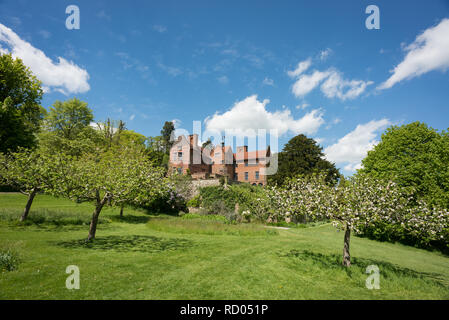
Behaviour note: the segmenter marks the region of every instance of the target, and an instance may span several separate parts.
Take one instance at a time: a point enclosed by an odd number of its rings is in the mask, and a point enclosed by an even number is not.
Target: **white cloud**
[[[21,59],[32,71],[43,84],[44,90],[48,92],[52,89],[66,94],[71,93],[81,93],[89,91],[90,87],[88,83],[89,75],[87,71],[76,65],[71,60],[70,62],[59,56],[57,64],[46,56],[44,52],[34,47],[29,43],[23,40],[13,31],[0,23],[0,44],[6,44],[7,48],[0,48],[1,52],[11,52],[13,56]]]
[[[308,103],[303,103],[301,104],[296,106],[296,109],[301,110],[301,109],[305,109],[310,106]]]
[[[314,70],[311,74],[303,74],[311,65],[311,58],[308,59],[299,63],[297,69],[288,72],[288,75],[296,80],[292,87],[293,94],[297,97],[303,97],[309,93],[322,83],[321,90],[326,97],[331,98],[338,98],[343,101],[347,99],[354,99],[364,92],[367,87],[373,83],[372,81],[354,80],[348,80],[343,78],[341,72],[333,68],[323,71]]]
[[[392,123],[387,119],[382,119],[377,121],[373,120],[367,123],[358,125],[357,128],[340,139],[335,144],[331,145],[324,149],[324,152],[328,160],[336,163],[336,164],[344,166],[344,170],[352,172],[361,167],[361,160],[366,156],[368,151],[372,149],[378,142],[376,138],[380,130],[384,129]]]
[[[129,118],[130,121],[133,121],[134,120],[136,115],[134,114],[132,114]]]
[[[343,101],[347,99],[353,99],[357,97],[364,92],[367,86],[372,84],[372,81],[350,80],[343,79],[338,71],[331,71],[329,76],[324,82],[321,86],[321,91],[329,98],[334,98],[336,97]]]
[[[324,61],[327,60],[327,59],[332,53],[333,52],[332,49],[328,48],[320,52],[319,57],[320,55],[320,60]]]
[[[292,91],[296,97],[302,97],[309,93],[310,92],[316,87],[320,84],[320,82],[329,76],[329,72],[325,71],[327,72],[314,71],[312,74],[308,75],[303,75],[299,77],[299,78],[294,84],[292,88]]]
[[[274,86],[274,80],[267,77],[265,77],[264,81],[263,79],[263,84],[266,85],[270,86]]]
[[[292,78],[294,78],[298,76],[304,72],[310,67],[311,63],[311,59],[310,58],[306,60],[298,63],[298,65],[296,69],[292,71],[288,71],[287,74]]]
[[[439,70],[446,71],[449,66],[449,19],[445,18],[437,26],[426,29],[422,34],[418,35],[413,43],[402,49],[408,52],[403,61],[395,67],[390,78],[380,85],[377,89],[388,89],[400,81],[413,78],[434,70]]]
[[[153,27],[153,31],[154,30],[160,33],[163,33],[167,31],[167,28],[165,26],[161,25],[154,25]]]
[[[302,133],[309,134],[314,134],[324,122],[322,110],[318,109],[312,110],[302,117],[298,119],[294,119],[289,109],[287,108],[273,112],[266,111],[266,107],[269,102],[268,98],[262,101],[257,100],[257,95],[252,95],[241,101],[236,102],[231,109],[221,114],[217,113],[212,116],[205,119],[205,125],[207,130],[218,132],[222,132],[226,131],[231,134],[238,136],[254,136],[258,129],[266,129],[268,133],[270,129],[277,129],[280,136],[289,132],[296,134]]]

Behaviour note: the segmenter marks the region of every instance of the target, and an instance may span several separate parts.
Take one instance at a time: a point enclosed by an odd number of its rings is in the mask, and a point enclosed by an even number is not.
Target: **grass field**
[[[93,206],[89,204],[76,204],[70,201],[41,195],[37,196],[31,211],[29,224],[21,224],[16,221],[25,204],[26,198],[18,194],[0,194],[0,250],[10,249],[17,253],[20,263],[17,270],[0,273],[0,299],[269,299],[449,299],[449,256],[397,244],[385,243],[355,237],[351,239],[352,266],[348,270],[340,266],[343,238],[343,234],[328,224],[307,228],[275,229],[257,225],[230,225],[214,219],[153,216],[137,210],[126,209],[124,219],[119,218],[117,209],[104,209],[94,243],[86,245],[84,241],[88,232],[88,225]],[[366,266],[376,264],[380,270],[380,290],[368,290],[365,286]],[[68,290],[65,286],[67,265],[77,265],[80,270],[80,290]]]

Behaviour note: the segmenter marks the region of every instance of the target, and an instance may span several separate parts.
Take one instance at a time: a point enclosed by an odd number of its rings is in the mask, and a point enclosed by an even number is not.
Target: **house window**
[[[255,174],[256,181],[257,180],[259,179],[259,171],[256,171]]]
[[[180,168],[177,168],[178,174],[182,174],[182,168],[178,167]]]
[[[245,180],[248,180],[248,172],[245,172]]]
[[[248,167],[248,161],[245,161],[245,167]]]
[[[236,174],[238,173],[234,174],[234,180],[237,181],[238,179],[238,174]]]
[[[178,155],[177,153],[178,158],[182,158],[182,154],[184,154],[182,152],[178,152]]]

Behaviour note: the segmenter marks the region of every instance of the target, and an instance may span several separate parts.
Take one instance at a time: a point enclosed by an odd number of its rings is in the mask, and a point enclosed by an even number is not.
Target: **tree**
[[[173,144],[174,138],[173,140],[174,129],[175,131],[174,123],[171,121],[166,121],[161,131],[162,138],[164,147],[164,152],[169,155],[170,149]]]
[[[156,165],[164,168],[166,172],[168,168],[169,159],[169,155],[165,153],[165,143],[162,136],[157,136],[153,137],[148,137],[146,143],[146,153],[149,159]]]
[[[318,172],[326,172],[327,181],[337,182],[340,175],[334,164],[324,159],[324,155],[321,147],[317,144],[315,140],[308,138],[304,135],[301,134],[294,137],[284,146],[283,151],[278,153],[278,169],[276,174],[269,176],[269,182],[273,184],[282,184],[287,178],[299,175],[305,175]]]
[[[0,154],[0,181],[16,188],[23,194],[29,196],[23,213],[20,218],[20,222],[26,220],[29,214],[32,203],[37,193],[43,190],[48,184],[50,180],[50,173],[48,169],[53,158],[47,154],[38,149],[36,150],[20,150],[18,152],[7,154]]]
[[[130,149],[129,147],[117,147],[105,151],[101,151],[97,154],[84,154],[78,158],[60,155],[57,161],[53,162],[53,166],[50,170],[52,174],[52,182],[46,190],[48,193],[58,196],[65,196],[78,202],[94,202],[95,206],[89,230],[87,242],[95,238],[98,219],[102,209],[108,203],[114,206],[122,206],[124,202],[142,206],[163,194],[169,192],[169,185],[164,179],[162,169],[152,165],[141,150]]]
[[[93,114],[87,103],[75,98],[62,102],[57,100],[50,109],[45,119],[45,123],[48,130],[56,132],[60,136],[66,139],[73,140],[87,127],[90,125],[93,120]]]
[[[350,254],[350,241],[351,231],[359,235],[361,228],[383,222],[401,225],[410,232],[429,241],[444,239],[449,242],[447,231],[449,227],[449,210],[434,208],[421,200],[417,206],[412,203],[412,194],[392,181],[378,180],[366,175],[360,174],[347,181],[342,179],[336,187],[330,185],[326,181],[326,177],[322,174],[304,176],[288,179],[285,185],[280,187],[272,187],[269,191],[269,197],[280,218],[309,216],[313,220],[331,219],[336,228],[344,230],[343,265],[349,267],[351,263]]]
[[[112,120],[108,118],[104,123],[99,122],[98,124],[97,122],[97,128],[98,132],[100,132],[104,140],[104,142],[107,148],[111,148],[114,143],[115,145],[119,144],[121,134],[126,128],[125,129],[125,124],[122,120],[116,121]]]
[[[362,162],[363,168],[359,171],[380,179],[391,179],[403,187],[415,190],[418,199],[422,199],[431,204],[449,208],[449,135],[445,132],[439,133],[422,122],[415,122],[402,126],[392,126],[382,135],[381,140],[368,154]]]
[[[42,118],[46,110],[39,105],[43,94],[41,83],[23,63],[20,59],[13,59],[12,54],[4,54],[0,56],[0,152],[15,151],[21,147],[29,148],[35,145],[35,135],[39,130],[40,125]]]

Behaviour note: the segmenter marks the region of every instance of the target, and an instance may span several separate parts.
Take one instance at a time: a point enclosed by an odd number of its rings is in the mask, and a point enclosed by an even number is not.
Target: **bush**
[[[203,208],[209,210],[213,207],[216,202],[222,202],[222,206],[229,211],[234,211],[237,203],[239,204],[239,213],[251,207],[256,203],[258,198],[264,193],[264,189],[258,186],[252,186],[248,184],[239,184],[237,185],[231,185],[226,188],[222,186],[214,186],[204,187],[200,189],[200,193]]]
[[[10,249],[0,249],[0,272],[13,271],[18,269],[19,261],[19,259],[17,253],[16,253]]]
[[[187,205],[188,207],[199,208],[201,203],[200,195],[197,195],[191,199],[187,202]]]

